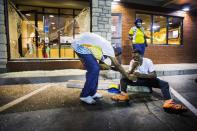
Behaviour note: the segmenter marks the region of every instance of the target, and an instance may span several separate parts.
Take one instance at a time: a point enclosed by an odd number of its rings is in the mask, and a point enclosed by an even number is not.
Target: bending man
[[[115,54],[112,45],[106,40],[100,36],[93,33],[90,33],[86,32],[88,33],[83,33],[80,37],[74,40],[72,45],[71,45],[74,50],[78,55],[81,60],[87,71],[86,76],[86,81],[83,89],[80,95],[80,100],[88,104],[93,104],[97,101],[93,100],[96,98],[100,98],[103,96],[102,95],[97,93],[98,80],[100,68],[100,65],[105,68],[110,68],[111,64],[113,64],[118,71],[120,71],[124,77],[131,79],[122,67],[115,58]]]

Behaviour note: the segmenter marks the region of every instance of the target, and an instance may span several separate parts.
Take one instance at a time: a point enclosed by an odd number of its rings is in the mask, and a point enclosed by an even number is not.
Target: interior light
[[[146,22],[141,23],[144,25],[145,23]]]
[[[50,24],[55,25],[55,23],[53,22]]]
[[[31,16],[31,14],[24,14],[27,16]]]
[[[53,18],[55,16],[53,15],[49,15],[50,18]]]
[[[153,25],[153,27],[151,28],[156,29],[160,27],[161,26],[157,25]]]
[[[169,22],[170,26],[172,23],[173,22]]]
[[[119,5],[117,4],[121,1],[119,0],[113,0],[112,5],[112,6],[115,5]]]
[[[189,4],[185,4],[184,6],[183,4],[182,10],[185,11],[189,11],[190,9],[190,5]]]

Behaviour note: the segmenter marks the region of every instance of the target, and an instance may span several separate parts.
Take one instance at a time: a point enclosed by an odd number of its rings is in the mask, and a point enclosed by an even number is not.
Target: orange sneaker
[[[187,109],[184,105],[180,104],[176,104],[171,98],[170,100],[166,100],[163,105],[163,109],[166,111],[175,112],[186,112],[187,110]]]
[[[115,101],[129,101],[129,95],[126,93],[122,93],[118,94],[114,96],[113,95],[111,99]]]

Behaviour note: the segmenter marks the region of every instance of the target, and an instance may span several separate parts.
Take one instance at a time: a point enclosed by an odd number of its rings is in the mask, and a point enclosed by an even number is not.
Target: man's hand
[[[103,70],[109,70],[110,68],[108,65],[104,64],[99,64],[99,65],[102,71]]]
[[[133,36],[131,35],[130,35],[127,37],[131,40],[133,40]]]
[[[152,72],[151,72],[147,74],[139,73],[140,72],[135,72],[133,73],[136,77],[141,78],[156,78],[157,76],[156,77],[156,72],[154,71]]]
[[[137,61],[133,61],[135,62],[133,63],[130,71],[129,70],[129,74],[133,74],[134,72],[140,64],[141,63]]]
[[[140,62],[136,61],[134,61],[133,66],[132,64],[133,68],[137,68],[140,64]]]
[[[129,74],[128,79],[133,81],[137,81],[137,76],[133,74]]]
[[[137,77],[140,77],[141,75],[141,73],[137,72],[132,73]]]

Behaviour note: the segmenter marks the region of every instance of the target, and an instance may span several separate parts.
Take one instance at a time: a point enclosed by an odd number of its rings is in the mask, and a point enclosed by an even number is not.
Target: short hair
[[[138,54],[142,55],[142,53],[139,49],[135,49],[131,52],[134,53],[138,53]]]

